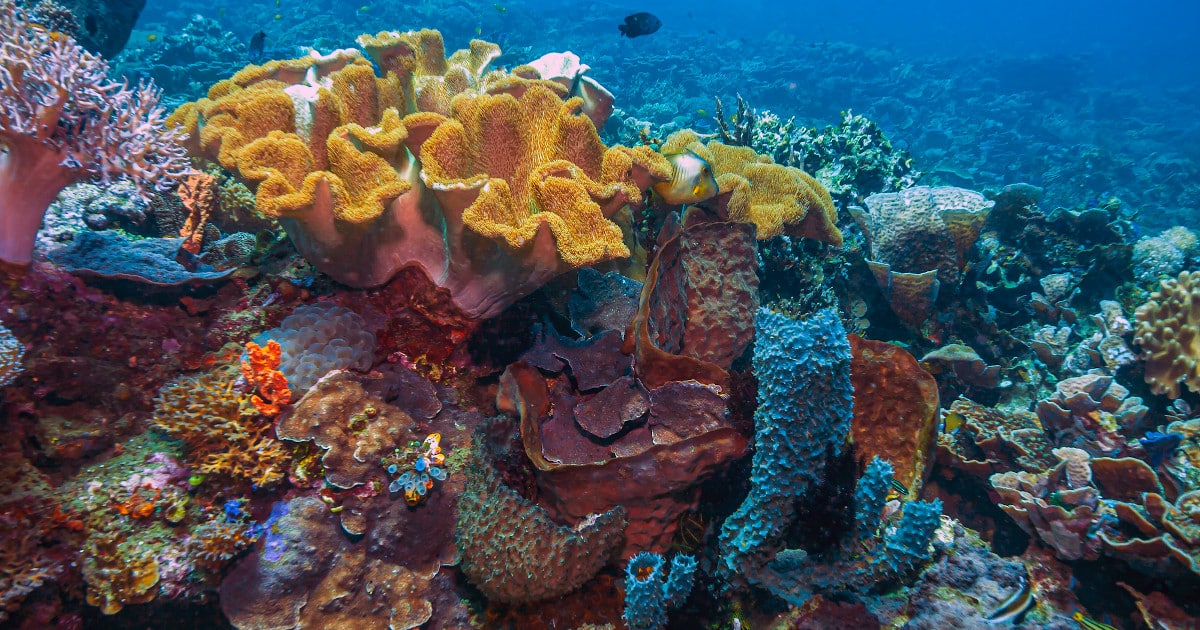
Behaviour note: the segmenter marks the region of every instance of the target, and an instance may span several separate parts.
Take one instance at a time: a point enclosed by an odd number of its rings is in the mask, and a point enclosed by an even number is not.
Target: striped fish
[[[671,154],[665,156],[673,167],[671,179],[665,182],[659,182],[652,187],[655,193],[666,203],[672,205],[692,204],[712,198],[718,193],[718,186],[712,168],[706,160],[689,149],[683,152]]]
[[[1034,599],[1029,581],[1025,576],[1021,576],[1018,589],[998,607],[986,616],[986,623],[993,625],[1008,624],[1016,621],[1033,605]]]
[[[1077,622],[1080,628],[1084,630],[1118,630],[1113,626],[1099,622],[1084,615],[1080,612],[1076,611],[1072,616],[1072,619]]]

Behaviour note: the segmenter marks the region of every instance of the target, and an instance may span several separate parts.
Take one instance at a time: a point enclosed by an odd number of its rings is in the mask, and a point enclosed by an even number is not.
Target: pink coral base
[[[62,189],[78,180],[74,171],[62,165],[64,154],[29,137],[0,138],[0,143],[7,149],[7,153],[0,152],[0,262],[14,264],[26,264],[31,261],[36,237],[46,210]]]

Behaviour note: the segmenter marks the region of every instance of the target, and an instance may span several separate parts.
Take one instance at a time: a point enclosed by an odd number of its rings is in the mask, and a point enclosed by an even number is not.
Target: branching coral
[[[1155,393],[1167,395],[1172,398],[1179,398],[1181,381],[1192,392],[1200,392],[1200,272],[1180,272],[1178,279],[1164,280],[1160,290],[1152,294],[1151,299],[1137,309],[1135,337],[1145,361],[1145,379]]]
[[[169,435],[184,441],[188,461],[201,473],[227,476],[247,480],[260,487],[269,485],[283,478],[291,457],[284,446],[273,438],[273,423],[260,419],[247,396],[234,390],[238,367],[225,366],[211,371],[179,378],[160,389],[152,425]]]
[[[256,390],[250,399],[256,410],[264,416],[273,417],[279,414],[282,407],[292,401],[287,379],[279,369],[281,358],[281,346],[276,340],[269,340],[264,348],[253,342],[246,343],[246,356],[241,362],[242,377]]]
[[[53,35],[33,22],[9,0],[0,1],[0,148],[0,262],[22,265],[31,261],[35,238],[45,210],[61,190],[72,183],[98,178],[106,183],[121,176],[133,179],[142,192],[168,189],[187,169],[177,132],[166,130],[164,112],[158,107],[159,93],[150,83],[131,88],[107,79],[108,66],[102,59],[83,50],[72,38]]]

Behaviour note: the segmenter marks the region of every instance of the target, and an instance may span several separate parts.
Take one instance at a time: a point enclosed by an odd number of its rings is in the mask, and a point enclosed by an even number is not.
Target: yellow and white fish
[[[654,185],[651,189],[666,203],[672,205],[694,204],[714,197],[718,192],[718,186],[711,165],[703,158],[692,151],[687,150],[664,156],[673,166],[671,179]]]

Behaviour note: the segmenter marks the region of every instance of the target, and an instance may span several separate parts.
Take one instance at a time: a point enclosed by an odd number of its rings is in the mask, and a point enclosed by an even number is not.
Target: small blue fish
[[[1147,452],[1148,460],[1152,468],[1156,468],[1172,455],[1183,439],[1181,435],[1174,433],[1163,433],[1156,431],[1150,431],[1138,440]]]

